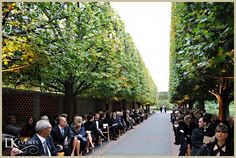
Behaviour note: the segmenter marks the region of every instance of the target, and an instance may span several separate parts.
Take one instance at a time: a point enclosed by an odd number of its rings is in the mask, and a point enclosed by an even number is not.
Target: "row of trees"
[[[111,7],[109,3],[85,2],[72,2],[68,3],[53,2],[31,3],[3,3],[3,52],[2,56],[3,74],[3,85],[9,87],[64,93],[65,99],[64,111],[72,115],[75,108],[73,101],[75,96],[80,95],[105,99],[108,103],[113,99],[135,101],[143,105],[148,104],[152,105],[156,104],[157,89],[131,37],[125,30],[124,24],[117,13]]]
[[[204,109],[204,101],[216,99],[219,104],[219,118],[222,120],[226,119],[229,115],[229,104],[234,98],[233,90],[234,86],[234,40],[234,3],[230,2],[222,3],[192,3],[173,3],[172,8],[171,26],[170,71],[170,87],[169,91],[170,97],[170,102],[178,104],[189,104],[191,109],[194,103],[198,104],[200,109]]]

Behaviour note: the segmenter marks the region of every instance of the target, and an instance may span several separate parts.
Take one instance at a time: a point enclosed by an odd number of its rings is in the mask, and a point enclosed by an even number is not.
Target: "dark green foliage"
[[[220,3],[216,2],[210,3],[189,3],[173,3],[172,8],[171,40],[170,71],[170,101],[172,102],[185,103],[203,100],[213,100],[214,95],[218,101],[222,99],[227,108],[229,102],[232,101],[233,93],[233,79],[234,63],[233,59],[234,53],[234,49],[233,45],[234,41],[234,24],[233,26],[234,18],[234,4],[230,2]]]

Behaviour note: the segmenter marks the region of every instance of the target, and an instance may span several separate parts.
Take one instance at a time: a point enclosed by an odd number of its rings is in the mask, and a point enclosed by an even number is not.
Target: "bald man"
[[[51,133],[52,139],[53,137],[54,145],[56,146],[60,146],[60,148],[62,148],[65,154],[65,156],[70,156],[72,151],[71,149],[72,145],[72,141],[74,137],[73,132],[72,133],[67,123],[67,121],[65,117],[61,116],[58,119],[58,124],[53,127]]]

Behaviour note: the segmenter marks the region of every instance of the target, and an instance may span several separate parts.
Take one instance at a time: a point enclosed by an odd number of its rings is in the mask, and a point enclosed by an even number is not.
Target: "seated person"
[[[53,139],[54,145],[61,148],[65,155],[66,156],[70,156],[72,151],[72,140],[75,141],[75,144],[73,142],[73,146],[74,145],[77,144],[73,134],[71,131],[69,126],[68,125],[65,117],[59,116],[58,121],[58,125],[57,125],[52,128],[51,135]]]
[[[228,137],[228,128],[226,125],[222,124],[221,124],[217,126],[215,130],[215,141],[213,142],[211,142],[202,146],[200,150],[196,153],[196,156],[234,156],[234,144]]]
[[[119,126],[119,121],[117,117],[116,116],[116,112],[114,112],[111,114],[111,118],[110,118],[108,123],[109,125],[109,129],[111,132],[112,136],[112,140],[117,140],[117,130]]]
[[[102,131],[98,129],[94,120],[94,116],[92,115],[88,115],[87,118],[87,120],[84,124],[85,129],[86,131],[90,131],[93,141],[94,139],[95,141],[95,144],[98,143],[98,140],[95,139],[97,139],[99,138],[99,136],[103,138],[105,138],[105,137],[102,132]]]
[[[118,128],[119,129],[123,131],[126,131],[127,130],[127,126],[125,121],[124,120],[123,116],[123,112],[117,112]]]
[[[14,115],[12,115],[9,117],[9,121],[8,124],[4,127],[3,131],[5,134],[9,134],[15,136],[15,137],[19,137],[22,129],[18,123],[17,125],[16,118]]]
[[[29,140],[32,142],[37,142],[36,144],[38,147],[38,152],[35,153],[36,155],[41,156],[56,156],[57,154],[57,150],[54,145],[53,142],[53,141],[50,135],[51,129],[52,128],[50,123],[48,121],[44,120],[39,120],[36,124],[36,125],[35,129],[37,133]]]
[[[31,137],[36,133],[35,128],[35,122],[32,116],[29,116],[27,119],[27,121],[23,128],[22,129],[21,133],[21,137]]]
[[[132,129],[133,127],[134,121],[130,116],[130,114],[129,110],[125,110],[123,113],[123,117],[127,127],[127,129]]]
[[[86,151],[88,154],[89,150],[89,146],[91,145],[91,148],[94,148],[94,146],[92,142],[91,132],[90,134],[90,132],[86,132],[84,127],[83,124],[83,120],[81,116],[76,116],[74,119],[74,121],[72,125],[71,126],[71,130],[77,138],[81,143],[81,148],[80,146],[81,151],[85,149],[86,146]]]

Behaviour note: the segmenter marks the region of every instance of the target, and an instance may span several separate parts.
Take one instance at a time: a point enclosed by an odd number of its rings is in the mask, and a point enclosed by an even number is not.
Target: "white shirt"
[[[94,121],[96,122],[96,125],[99,130],[99,121],[98,120]]]

